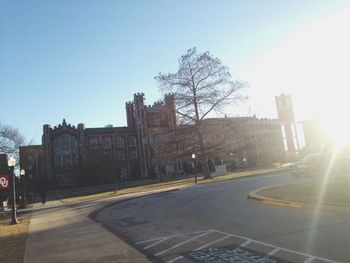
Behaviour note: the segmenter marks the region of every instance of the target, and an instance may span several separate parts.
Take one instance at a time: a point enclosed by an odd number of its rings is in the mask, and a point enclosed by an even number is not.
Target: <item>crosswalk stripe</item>
[[[159,252],[155,254],[155,256],[159,256],[171,250],[181,246],[187,243],[192,242],[192,241],[209,234],[213,232],[214,231],[210,230],[209,231],[199,235],[191,238],[175,245],[169,248]]]
[[[168,238],[163,238],[163,239],[156,242],[144,248],[144,249],[148,249],[157,245],[165,241],[170,239],[172,237],[166,237]]]

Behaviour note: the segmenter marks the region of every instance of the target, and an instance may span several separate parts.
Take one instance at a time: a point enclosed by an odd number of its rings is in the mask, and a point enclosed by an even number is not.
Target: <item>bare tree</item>
[[[198,53],[195,47],[188,50],[186,54],[180,57],[179,62],[179,67],[177,72],[164,74],[160,73],[154,78],[159,82],[161,91],[165,93],[174,93],[176,98],[177,114],[184,120],[194,125],[197,137],[197,141],[199,146],[199,151],[197,155],[201,161],[203,169],[204,178],[209,178],[211,177],[209,172],[205,150],[205,144],[203,138],[201,127],[202,122],[211,112],[223,112],[223,106],[247,99],[241,92],[247,87],[247,83],[242,81],[233,81],[228,67],[223,65],[220,59],[212,56],[208,51],[203,53]]]
[[[24,136],[15,128],[9,125],[5,125],[0,122],[0,153],[7,154],[11,155],[18,159],[19,155],[18,148],[19,150],[19,146],[23,145],[25,141]]]

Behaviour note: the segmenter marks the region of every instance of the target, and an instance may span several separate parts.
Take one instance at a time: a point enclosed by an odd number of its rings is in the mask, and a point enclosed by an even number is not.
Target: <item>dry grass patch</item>
[[[75,197],[65,198],[61,200],[66,203],[70,203],[84,201],[90,201],[97,200],[110,197],[143,192],[155,190],[182,187],[192,185],[194,184],[194,176],[193,178],[164,182],[157,183],[138,186],[117,190],[116,193],[110,191],[94,194],[84,195]],[[202,176],[198,177],[198,184],[209,183],[221,181],[230,180],[242,177],[269,173],[274,172],[279,170],[279,168],[272,168],[270,169],[263,169],[248,171],[236,172],[221,176],[217,176],[211,179],[204,180]]]
[[[133,187],[122,189],[118,189],[116,193],[110,191],[94,194],[73,197],[62,199],[62,201],[66,203],[70,203],[84,201],[89,201],[98,200],[104,198],[129,194],[149,191],[156,190],[164,188],[169,188],[173,187],[174,188],[186,185],[189,185],[193,183],[193,179],[187,179],[183,180],[168,182],[152,184]]]
[[[0,262],[14,263],[18,263],[23,262],[23,258],[24,256],[27,237],[28,230],[30,221],[30,216],[22,216],[18,217],[19,224],[14,225],[10,225],[11,219],[10,215],[0,219]]]
[[[276,187],[272,187],[258,192],[257,194],[265,197],[282,200],[306,203],[315,203],[319,202],[324,205],[350,206],[350,176],[345,177],[331,178],[327,181],[323,178],[315,180],[310,180],[309,182],[305,183]]]

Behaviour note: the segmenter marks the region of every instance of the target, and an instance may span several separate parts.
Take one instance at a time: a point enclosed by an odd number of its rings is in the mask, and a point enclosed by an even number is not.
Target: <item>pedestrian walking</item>
[[[41,194],[40,192],[41,197],[41,201],[43,205],[46,203],[46,190],[44,186],[42,186],[41,189]]]

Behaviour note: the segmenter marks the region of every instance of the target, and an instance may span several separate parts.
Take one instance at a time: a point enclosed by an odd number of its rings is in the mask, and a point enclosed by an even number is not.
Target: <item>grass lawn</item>
[[[316,203],[320,201],[322,205],[327,205],[350,206],[350,176],[343,176],[345,177],[330,178],[327,182],[322,178],[316,180],[312,180],[308,181],[310,182],[291,185],[276,187],[272,187],[258,192],[257,194],[262,196],[271,198],[275,199],[291,201],[297,202],[312,203]]]
[[[167,188],[175,188],[192,185],[194,184],[194,177],[189,179],[185,179],[173,181],[163,182],[138,186],[117,190],[117,193],[111,192],[111,191],[94,194],[80,196],[67,198],[62,199],[63,202],[67,202],[69,203],[74,202],[85,201],[96,200],[109,197],[142,192],[155,190]],[[249,171],[245,171],[232,173],[226,175],[213,177],[212,179],[205,180],[201,177],[198,177],[198,184],[209,183],[227,180],[231,180],[233,179],[242,177],[268,173],[273,172],[280,170],[279,168],[272,168],[270,169],[262,169]]]
[[[7,215],[6,217],[0,218],[0,262],[17,263],[22,263],[24,255],[27,237],[28,230],[30,221],[30,216],[19,216],[18,218],[19,224],[14,225],[10,225],[11,219],[11,215]]]

